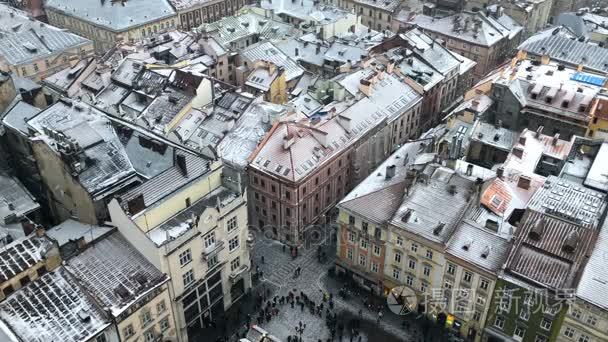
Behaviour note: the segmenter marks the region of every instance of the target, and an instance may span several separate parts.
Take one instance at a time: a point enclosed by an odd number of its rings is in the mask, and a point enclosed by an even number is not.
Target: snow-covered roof
[[[604,142],[600,148],[586,176],[583,185],[605,192],[608,191],[608,142]]]
[[[471,140],[480,142],[480,143],[491,146],[504,151],[509,152],[517,140],[518,135],[516,131],[511,130],[501,126],[497,126],[489,123],[478,120],[474,125]]]
[[[476,224],[464,219],[457,227],[447,244],[446,251],[448,255],[452,255],[489,272],[494,273],[498,271],[502,266],[508,255],[510,245],[508,239],[499,235],[496,233],[480,227]]]
[[[320,5],[316,2],[312,0],[302,0],[298,1],[286,0],[262,0],[260,3],[260,8],[274,10],[274,15],[282,15],[296,18],[300,20],[321,24],[323,25],[333,23],[347,16],[349,12],[336,7],[324,5]]]
[[[51,26],[45,23],[30,19],[26,13],[4,4],[0,4],[0,13],[2,13],[2,17],[0,21],[0,30],[3,34],[0,38],[0,55],[11,65],[27,64],[29,62],[46,58],[57,58],[58,54],[93,43],[90,40],[76,35],[65,30]]]
[[[45,254],[52,246],[52,242],[44,237],[40,237],[32,235],[27,237],[23,237],[14,241],[0,249],[0,284],[27,270],[46,258]]]
[[[252,62],[263,61],[271,62],[278,67],[284,67],[286,80],[288,82],[299,77],[304,73],[304,69],[301,67],[293,60],[270,42],[264,41],[250,46],[244,50],[241,51],[241,57]]]
[[[35,200],[34,198],[20,182],[19,180],[7,174],[0,170],[0,227],[14,223],[18,223],[23,216],[40,208],[39,204]]]
[[[113,316],[117,317],[137,301],[154,289],[168,280],[168,276],[162,273],[131,245],[120,232],[116,231],[110,235],[94,243],[77,255],[68,260],[65,267],[77,278],[84,287],[88,291],[96,298],[103,307],[109,309]]]
[[[8,109],[3,119],[2,120],[2,124],[15,130],[24,135],[28,135],[27,122],[29,120],[42,111],[38,108],[31,105],[26,102],[19,100],[12,107]]]
[[[74,342],[88,341],[111,325],[111,321],[92,301],[77,284],[75,280],[63,266],[44,275],[15,292],[0,304],[0,318],[4,324],[0,326],[4,329],[9,328],[8,335],[16,336],[20,341],[37,342],[47,342],[51,341]]]
[[[606,267],[606,257],[608,254],[608,220],[605,220],[600,232],[592,253],[588,260],[578,284],[576,291],[576,296],[605,310],[608,309],[608,303],[606,300],[606,295],[608,292],[608,267]]]
[[[175,16],[176,12],[167,0],[131,0],[118,2],[114,1],[84,0],[73,1],[71,0],[47,0],[44,6],[50,10],[57,11],[64,14],[69,17],[74,17],[95,26],[100,26],[118,32],[124,31],[161,20]]]
[[[60,247],[71,241],[75,241],[80,238],[84,238],[87,244],[110,232],[114,228],[108,227],[86,224],[70,219],[69,219],[51,228],[46,230],[45,234],[56,241]]]
[[[39,134],[35,139],[42,139],[59,154],[64,152],[73,157],[69,166],[77,174],[77,178],[81,185],[91,194],[95,196],[114,186],[125,179],[135,176],[135,171],[109,119],[100,111],[83,103],[66,100],[57,102],[43,111],[27,123]]]

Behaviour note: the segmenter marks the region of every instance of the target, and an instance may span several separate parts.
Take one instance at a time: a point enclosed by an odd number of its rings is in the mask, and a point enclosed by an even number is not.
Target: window
[[[393,278],[398,279],[399,279],[400,275],[400,270],[396,268],[394,268],[393,271]]]
[[[37,63],[35,63],[33,64],[34,68],[34,71],[37,72],[39,71],[39,67],[38,67]]]
[[[159,327],[160,325],[161,332],[163,332],[167,331],[170,327],[169,323],[169,319],[170,318],[166,317],[159,322]]]
[[[444,284],[444,288],[450,290],[448,289],[452,289],[453,284],[452,283],[450,280],[445,280]]]
[[[348,238],[350,242],[355,242],[355,234],[352,232],[348,232]]]
[[[417,252],[418,247],[417,244],[413,243],[412,243],[411,247],[411,251],[413,252]]]
[[[424,293],[425,291],[426,293],[427,289],[428,285],[424,282],[421,282],[420,289],[420,291]]]
[[[408,286],[412,286],[413,284],[413,278],[412,276],[408,274],[406,278],[406,283]]]
[[[360,247],[364,249],[367,249],[368,245],[368,244],[367,240],[361,240],[360,243]]]
[[[571,316],[576,319],[580,319],[582,315],[581,311],[578,309],[573,309],[571,312]]]
[[[446,272],[451,275],[454,275],[455,273],[456,268],[455,265],[451,264],[447,264],[447,270]]]
[[[189,197],[185,199],[185,204],[186,208],[190,207],[191,205],[191,200]]]
[[[290,217],[291,216],[291,212],[290,208],[285,208],[286,217]]]
[[[481,312],[476,310],[476,311],[473,312],[473,314],[472,318],[474,321],[478,321],[479,323],[481,316]]]
[[[426,256],[428,259],[432,259],[433,257],[433,251],[428,249],[426,251]]]
[[[144,333],[144,341],[147,342],[153,342],[155,340],[155,336],[153,330],[154,329],[151,329],[145,332]]]
[[[399,246],[403,246],[403,241],[402,237],[398,236],[397,235],[396,241],[396,245]]]
[[[5,297],[7,297],[12,293],[14,292],[14,288],[10,285],[7,286],[2,290],[4,294]]]
[[[591,315],[587,317],[587,324],[592,325],[590,326],[595,326],[597,323],[597,318],[594,316]]]
[[[37,274],[39,277],[45,274],[46,272],[47,274],[47,270],[45,265],[43,265],[43,266],[39,268],[36,270]]]
[[[183,267],[192,261],[192,256],[191,251],[192,250],[188,249],[187,250],[179,254],[179,256],[180,266]]]
[[[368,232],[368,223],[363,221],[361,224],[362,224],[362,229],[364,232]]]
[[[521,311],[519,315],[519,318],[525,321],[527,321],[528,320],[530,316],[530,312],[528,308],[524,307]]]
[[[152,323],[152,315],[150,311],[148,310],[144,311],[143,310],[141,317],[140,316],[142,327],[143,327],[147,326],[151,321]]]
[[[163,313],[166,309],[166,305],[164,300],[163,300],[159,302],[156,307],[157,309],[157,313],[159,314]]]
[[[489,285],[489,281],[485,279],[481,279],[479,288],[485,291],[488,289]]]
[[[210,269],[214,267],[219,263],[218,256],[219,255],[214,255],[214,256],[208,259],[207,261],[207,265],[208,269]]]
[[[400,263],[402,259],[402,255],[401,252],[396,252],[394,256],[394,260],[396,263]]]
[[[578,340],[578,342],[588,342],[590,341],[590,337],[584,334],[581,334]]]
[[[353,259],[353,252],[352,248],[348,248],[347,253],[347,258],[352,261]]]
[[[105,333],[100,334],[102,335],[97,336],[95,341],[98,342],[107,342],[107,340],[105,334]]]
[[[522,341],[525,334],[525,330],[523,327],[517,326],[516,327],[514,331],[513,338],[517,341]]]
[[[411,269],[415,269],[416,267],[416,260],[412,259],[410,259],[408,263],[409,268]]]
[[[239,241],[238,236],[236,236],[229,240],[229,251],[231,252],[237,248],[239,247]]]
[[[135,334],[134,331],[132,324],[130,324],[123,329],[123,334],[125,338],[126,340]]]
[[[366,256],[362,255],[360,255],[359,260],[360,267],[361,266],[365,266],[366,264]]]
[[[240,257],[238,257],[233,260],[232,260],[230,265],[231,269],[231,271],[233,271],[237,270],[240,266]]]
[[[27,285],[30,281],[30,277],[26,275],[27,276],[23,276],[20,280],[20,283],[22,287]]]
[[[472,279],[472,273],[471,273],[467,271],[465,271],[463,277],[463,281],[469,283],[470,283]]]
[[[505,322],[503,317],[499,316],[497,316],[495,320],[493,326],[499,329],[503,329],[504,325]]]
[[[373,262],[371,264],[371,271],[375,273],[377,273],[379,268],[379,265],[377,263]]]
[[[207,248],[215,244],[216,240],[215,239],[215,232],[212,232],[204,236],[204,247]]]
[[[548,320],[545,318],[544,318],[541,320],[540,327],[545,330],[550,330],[551,328],[552,322]]]
[[[431,267],[426,265],[425,265],[423,269],[423,274],[428,277],[429,276],[430,276],[431,271]]]
[[[237,228],[238,224],[237,221],[237,217],[235,216],[231,218],[227,221],[227,229],[229,232],[232,231]],[[273,203],[274,205],[274,202]]]
[[[536,335],[534,342],[545,342],[547,341],[547,337],[546,337],[542,335]]]
[[[374,255],[380,255],[381,251],[381,247],[378,245],[374,245],[374,251],[373,249]]]
[[[190,285],[194,282],[194,277],[193,270],[190,270],[188,271],[182,275],[184,287],[188,287]]]
[[[576,332],[575,330],[569,327],[565,327],[567,328],[564,331],[564,336],[568,337],[568,338],[572,339]]]
[[[482,296],[479,296],[479,294],[476,298],[476,304],[484,306],[486,302],[486,298]]]
[[[355,217],[351,215],[350,217],[349,215],[349,223],[350,225],[354,225],[355,223]]]

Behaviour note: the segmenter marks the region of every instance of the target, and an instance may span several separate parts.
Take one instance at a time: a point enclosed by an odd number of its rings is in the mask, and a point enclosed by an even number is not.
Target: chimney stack
[[[386,179],[392,179],[395,175],[396,170],[396,166],[394,165],[390,165],[386,167]]]
[[[497,177],[501,179],[503,179],[504,173],[504,167],[501,166],[497,168],[496,173]]]
[[[559,133],[556,133],[553,137],[552,141],[552,145],[555,146],[556,146],[559,139],[560,135]]]
[[[536,131],[535,137],[538,139],[539,139],[541,134],[542,134],[544,128],[545,127],[541,125],[541,127],[540,125]]]

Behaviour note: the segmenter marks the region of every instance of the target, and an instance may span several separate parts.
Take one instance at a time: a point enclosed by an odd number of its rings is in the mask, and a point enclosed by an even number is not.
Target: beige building
[[[369,0],[323,0],[323,3],[330,4],[350,11],[352,10],[360,16],[360,23],[368,27],[368,28],[382,32],[385,30],[391,30],[393,17],[396,16],[400,8],[400,2],[396,0],[383,1]]]
[[[194,341],[199,338],[196,334],[202,327],[206,327],[247,292],[251,288],[249,251],[248,247],[247,210],[244,194],[226,187],[222,183],[222,162],[210,162],[194,155],[184,154],[179,159],[179,168],[171,172],[165,172],[126,192],[110,202],[109,207],[112,222],[146,259],[171,278],[168,284],[170,301],[176,316],[178,331],[177,335],[183,342],[189,338]],[[187,178],[180,175],[187,174]]]
[[[27,13],[5,5],[0,5],[1,19],[4,27],[11,28],[4,30],[0,40],[0,71],[31,79],[35,81],[39,81],[46,76],[77,63],[79,59],[93,56],[93,41],[62,30],[56,27],[30,19]]]
[[[107,309],[115,324],[121,341],[181,341],[177,336],[177,331],[167,284],[170,280],[167,274],[162,273],[141,254],[118,231],[114,231],[86,245],[82,244],[79,248],[78,254],[66,260],[65,267],[100,306]],[[68,226],[54,233],[57,235],[65,234]]]
[[[217,21],[227,16],[233,15],[244,6],[252,2],[248,0],[214,0],[210,1],[206,0],[168,0],[175,9],[178,17],[179,27],[184,30],[190,30],[199,26],[204,23],[208,23]]]
[[[114,48],[119,44],[138,41],[177,27],[178,19],[174,9],[167,0],[125,0],[115,1],[81,0],[77,1],[65,0],[49,0],[44,3],[49,23],[58,27],[67,29],[93,41],[97,52],[102,54]]]
[[[41,227],[36,229],[35,233],[25,237],[18,239],[3,247],[0,251],[2,262],[0,269],[0,301],[4,301],[9,296],[16,291],[42,276],[48,272],[53,270],[60,266],[62,261],[58,246],[44,235],[44,231]],[[20,260],[23,262],[14,262],[14,260]]]
[[[489,12],[495,11],[502,6],[502,11],[523,27],[523,38],[527,37],[545,28],[549,22],[552,6],[555,0],[528,0],[508,2],[503,2],[492,0],[475,0],[464,2],[465,10],[471,11],[478,10]]]

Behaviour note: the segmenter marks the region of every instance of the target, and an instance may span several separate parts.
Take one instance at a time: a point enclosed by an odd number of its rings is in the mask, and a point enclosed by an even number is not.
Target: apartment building
[[[385,30],[391,30],[392,18],[398,14],[400,7],[400,2],[395,0],[389,0],[385,1],[377,0],[324,0],[323,3],[333,5],[355,13],[360,16],[362,24],[372,29],[382,32]]]
[[[168,0],[128,0],[110,1],[88,0],[73,1],[67,0],[50,0],[45,2],[45,7],[49,23],[58,27],[67,29],[94,42],[95,52],[103,54],[115,48],[120,44],[139,41],[146,37],[177,28],[178,18],[175,11]]]
[[[487,321],[485,332],[491,341],[496,339],[520,341],[525,340],[545,341],[554,340],[557,334],[562,328],[562,323],[568,309],[571,292],[567,289],[576,289],[582,272],[587,262],[586,257],[594,248],[606,206],[604,194],[588,189],[581,189],[578,184],[551,175],[530,200],[515,233],[514,244],[507,259],[504,273],[497,282],[495,291]]]
[[[215,0],[211,1],[203,0],[168,0],[176,11],[179,25],[182,30],[188,31],[199,26],[204,23],[208,23],[220,20],[225,17],[233,15],[244,6],[250,4],[251,2],[247,0]]]
[[[522,130],[526,128],[533,130],[541,128],[542,132],[553,135],[558,134],[563,139],[569,139],[574,135],[585,136],[592,121],[590,114],[594,98],[598,95],[605,81],[605,77],[595,74],[582,72],[545,59],[544,62],[514,59],[510,64],[496,71],[493,76],[491,91],[488,95],[494,102],[494,106],[489,113],[489,122],[499,122],[504,127],[515,130]]]
[[[339,102],[348,104],[346,109],[330,109],[331,114],[324,117],[285,120],[276,123],[249,159],[249,166],[251,222],[259,227],[267,227],[277,239],[293,245],[300,244],[308,226],[317,222],[323,223],[327,213],[358,181],[362,180],[396,148],[419,133],[421,96],[394,75],[369,65],[365,69],[342,76],[335,86],[344,88],[348,94]]]
[[[27,13],[0,3],[0,19],[5,27],[10,28],[5,30],[0,38],[0,71],[12,74],[16,76],[25,77],[38,81],[58,70],[74,65],[81,59],[93,56],[93,41],[81,36],[61,30],[62,26],[57,27],[38,21],[29,18]]]
[[[608,231],[606,222],[605,221],[599,233],[598,239],[582,274],[581,278],[575,291],[575,297],[571,301],[567,312],[556,339],[556,341],[562,342],[574,340],[586,341],[602,341],[608,339],[608,335],[606,332],[608,328],[608,309],[602,297],[606,292],[606,281],[605,261],[604,257],[608,247],[607,243]]]
[[[474,0],[464,2],[464,9],[468,11],[496,11],[498,7],[502,7],[502,11],[523,27],[523,38],[526,38],[545,28],[549,22],[551,15],[551,10],[554,0],[523,0],[511,2],[501,2],[490,0]]]
[[[112,222],[148,261],[170,277],[168,287],[170,300],[167,304],[172,305],[176,318],[177,336],[181,341],[197,340],[200,329],[206,327],[232,305],[236,303],[251,287],[249,251],[248,247],[247,210],[245,195],[237,186],[235,190],[225,186],[222,180],[223,167],[220,161],[214,162],[180,150],[176,166],[149,179],[141,185],[126,191],[110,202],[108,206]]]
[[[107,309],[116,327],[120,341],[135,340],[151,341],[158,340],[177,340],[177,329],[167,285],[169,278],[148,261],[141,253],[118,232],[115,230],[95,241],[79,245],[79,250],[76,255],[66,260],[65,267],[100,306]],[[52,232],[57,236],[67,232],[59,230],[70,228],[66,226]]]
[[[466,11],[441,18],[436,18],[429,15],[416,15],[408,17],[405,22],[400,22],[399,26],[406,28],[415,26],[434,39],[441,39],[449,50],[472,60],[477,63],[473,72],[474,84],[482,79],[491,71],[508,60],[520,42],[523,28],[502,11],[498,10],[488,14],[481,12],[470,12]]]
[[[472,74],[476,63],[469,59],[449,50],[438,41],[418,29],[413,29],[407,32],[394,36],[375,46],[371,50],[373,55],[383,53],[378,58],[385,57],[385,64],[390,64],[404,77],[404,81],[414,88],[423,95],[423,114],[421,126],[423,130],[427,130],[437,125],[456,104],[461,101],[464,91],[472,85],[473,79]]]

